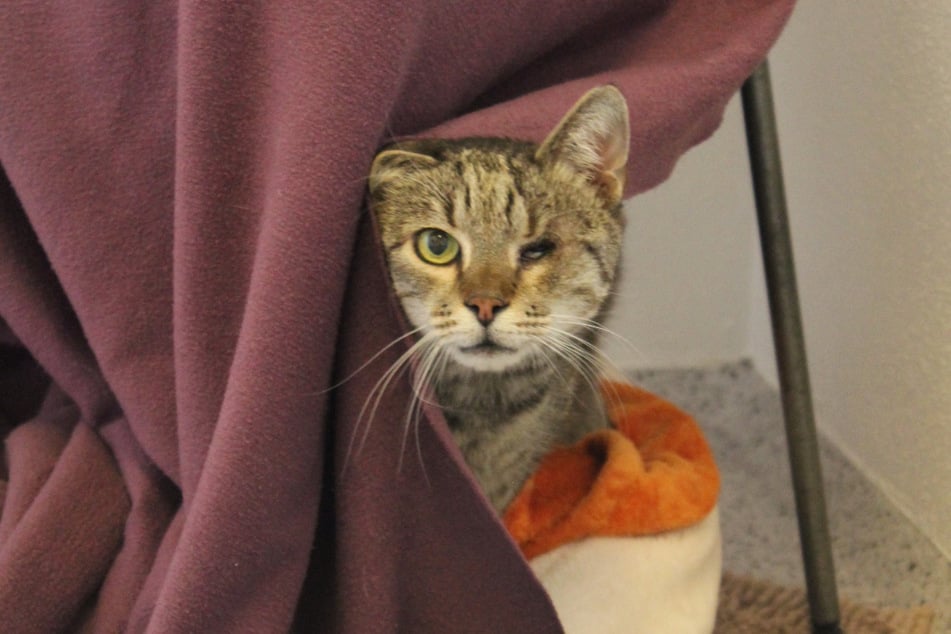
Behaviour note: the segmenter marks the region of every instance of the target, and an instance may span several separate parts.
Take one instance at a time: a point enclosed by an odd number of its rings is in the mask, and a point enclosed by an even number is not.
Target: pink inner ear
[[[611,135],[602,139],[599,149],[599,154],[601,158],[601,170],[612,175],[618,180],[623,182],[624,172],[627,160],[628,144],[629,142],[627,138],[622,138],[621,135]]]
[[[565,116],[542,145],[541,154],[565,162],[587,177],[590,182],[602,185],[608,194],[620,196],[623,188],[629,141],[628,113],[625,99],[614,87],[600,86],[586,93]]]
[[[625,128],[620,134],[617,130],[579,130],[574,131],[579,136],[584,133],[590,135],[588,139],[583,139],[584,147],[579,142],[576,156],[567,157],[574,165],[586,175],[588,181],[599,187],[605,196],[612,199],[621,198],[626,174],[627,145],[628,141]]]

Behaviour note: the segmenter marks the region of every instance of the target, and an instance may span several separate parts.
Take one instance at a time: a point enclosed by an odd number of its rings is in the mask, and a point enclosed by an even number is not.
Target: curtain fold
[[[381,375],[407,348],[397,343],[366,366],[364,362],[406,332],[388,287],[379,249],[363,203],[365,175],[376,148],[396,136],[509,135],[538,141],[587,87],[615,83],[631,102],[632,140],[628,195],[662,183],[682,153],[714,132],[726,103],[774,42],[791,11],[792,1],[623,0],[381,3],[365,1],[236,3],[92,2],[77,6],[38,0],[0,5],[0,431],[5,441],[0,471],[0,621],[8,632],[87,631],[213,632],[560,631],[550,602],[467,474],[437,409],[406,421],[412,391],[403,376],[384,393],[371,421],[362,405]]]

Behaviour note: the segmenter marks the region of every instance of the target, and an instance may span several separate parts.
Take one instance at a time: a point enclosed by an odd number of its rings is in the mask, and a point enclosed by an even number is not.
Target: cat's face
[[[619,213],[621,182],[627,147],[627,114],[622,97],[612,88],[600,88],[585,96],[540,148],[526,143],[495,139],[404,143],[379,154],[371,174],[371,204],[379,224],[394,288],[411,323],[455,362],[479,371],[502,371],[524,364],[576,353],[588,343],[576,337],[601,310],[612,288],[619,257],[622,225]]]

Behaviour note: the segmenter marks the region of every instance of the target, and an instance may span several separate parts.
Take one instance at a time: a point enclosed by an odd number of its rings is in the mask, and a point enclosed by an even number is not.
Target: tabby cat
[[[629,138],[627,105],[617,88],[603,85],[584,94],[541,145],[501,138],[405,141],[390,146],[375,157],[369,181],[370,204],[380,229],[393,286],[407,317],[421,337],[414,348],[419,360],[417,377],[431,386],[465,459],[494,508],[501,514],[545,454],[557,445],[567,445],[608,424],[597,386],[596,320],[602,312],[615,280],[622,236],[621,200]]]

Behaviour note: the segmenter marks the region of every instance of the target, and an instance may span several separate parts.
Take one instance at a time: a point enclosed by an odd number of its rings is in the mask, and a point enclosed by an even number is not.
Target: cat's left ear
[[[370,169],[369,184],[371,192],[391,179],[400,178],[411,172],[432,167],[438,164],[437,160],[431,156],[407,149],[397,147],[393,149],[387,149],[380,152],[375,158]]]
[[[598,185],[611,200],[620,200],[623,191],[629,144],[629,117],[626,101],[618,89],[608,84],[591,90],[581,97],[541,145],[536,154],[537,159],[544,162],[554,161],[581,173],[592,183]]]

